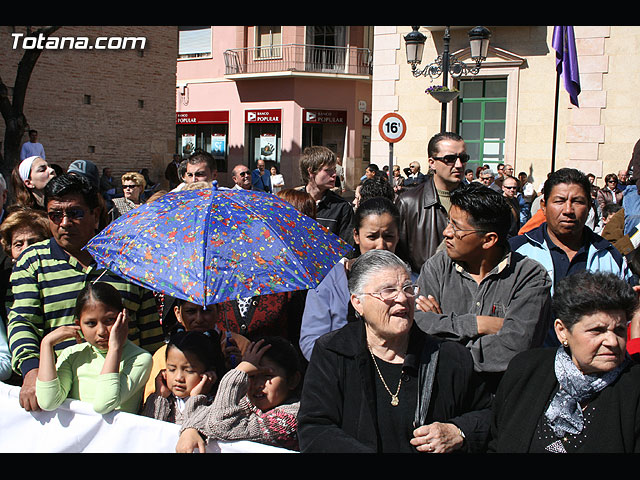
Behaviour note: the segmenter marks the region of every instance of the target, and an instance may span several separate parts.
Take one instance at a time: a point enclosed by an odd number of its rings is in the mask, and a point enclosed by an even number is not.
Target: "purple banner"
[[[573,26],[554,26],[552,45],[556,52],[556,70],[563,79],[565,88],[569,94],[571,103],[579,108],[578,100],[578,96],[581,90],[580,83],[577,54],[575,42],[575,38]]]

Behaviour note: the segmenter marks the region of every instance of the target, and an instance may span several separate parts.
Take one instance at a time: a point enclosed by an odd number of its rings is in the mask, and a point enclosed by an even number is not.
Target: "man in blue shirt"
[[[263,190],[269,193],[272,193],[270,177],[270,173],[266,171],[265,166],[264,160],[260,159],[257,162],[257,167],[252,173],[252,182],[254,189]]]
[[[24,143],[21,148],[20,161],[31,156],[38,156],[45,160],[45,152],[42,144],[37,141],[38,135],[38,131],[31,129],[28,133],[29,137],[29,141]]]
[[[632,283],[632,274],[624,257],[611,243],[595,233],[585,225],[592,200],[590,195],[591,185],[586,175],[576,169],[564,168],[550,174],[544,185],[541,206],[547,222],[528,232],[511,238],[509,242],[512,250],[535,259],[547,269],[552,281],[552,285],[569,275],[583,270],[611,272]],[[559,345],[554,332],[550,330],[546,344],[551,345]]]

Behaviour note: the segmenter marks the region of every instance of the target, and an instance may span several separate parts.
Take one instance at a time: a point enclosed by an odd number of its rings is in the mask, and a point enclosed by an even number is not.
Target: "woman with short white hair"
[[[298,433],[302,452],[370,452],[374,453],[484,451],[488,439],[491,397],[474,372],[469,350],[456,342],[441,342],[419,330],[413,320],[417,286],[412,283],[408,266],[392,252],[385,250],[371,250],[354,261],[349,278],[352,305],[361,319],[317,339],[305,377],[298,421]]]

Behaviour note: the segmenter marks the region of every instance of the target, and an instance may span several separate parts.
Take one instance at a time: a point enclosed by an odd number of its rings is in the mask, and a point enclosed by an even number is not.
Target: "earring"
[[[562,343],[563,347],[566,347],[564,348],[568,347],[568,342],[565,338]]]

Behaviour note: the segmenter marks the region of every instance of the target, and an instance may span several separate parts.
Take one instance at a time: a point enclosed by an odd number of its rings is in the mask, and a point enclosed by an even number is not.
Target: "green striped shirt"
[[[85,268],[78,261],[63,250],[53,238],[32,245],[24,251],[14,266],[10,280],[11,296],[8,301],[8,338],[13,370],[23,375],[39,365],[40,342],[44,336],[57,327],[75,323],[74,310],[77,296],[87,283],[99,279],[114,286],[121,293],[124,305],[130,313],[130,325],[129,340],[152,353],[163,344],[163,334],[155,299],[152,292],[129,282],[104,269],[98,269],[95,263]],[[73,339],[55,346],[59,350],[75,343]]]

